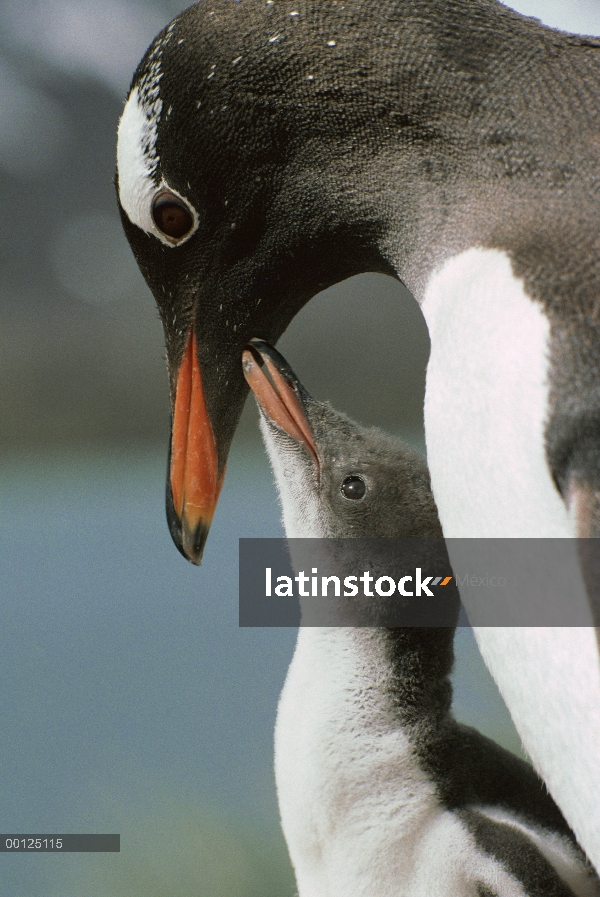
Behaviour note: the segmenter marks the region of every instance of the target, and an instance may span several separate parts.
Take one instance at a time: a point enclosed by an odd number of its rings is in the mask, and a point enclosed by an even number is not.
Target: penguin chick
[[[300,897],[536,897],[599,897],[600,884],[540,778],[530,766],[473,729],[457,724],[450,712],[454,628],[380,628],[302,627],[279,703],[275,735],[275,770],[282,825],[296,875]],[[243,355],[243,371],[261,410],[261,428],[278,486],[287,537],[441,537],[441,531],[425,460],[401,442],[375,429],[366,429],[309,395],[280,354],[265,341],[254,340]]]

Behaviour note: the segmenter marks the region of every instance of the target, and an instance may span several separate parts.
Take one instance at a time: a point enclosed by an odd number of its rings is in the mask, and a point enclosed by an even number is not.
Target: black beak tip
[[[283,356],[279,352],[276,348],[266,341],[255,337],[250,340],[247,346],[258,363],[263,364],[265,357],[269,359],[292,388],[300,400],[305,405],[315,401],[298,378],[294,371]]]
[[[173,541],[180,554],[187,560],[188,559],[183,547],[181,522],[174,508],[170,486],[167,480],[166,499],[166,514],[168,527]]]
[[[188,531],[184,525],[183,530],[184,536],[183,543],[183,552],[185,557],[192,563],[197,566],[201,565],[202,558],[210,527],[201,521],[198,524],[193,531]]]
[[[166,494],[166,513],[169,530],[174,543],[180,554],[189,562],[195,565],[200,566],[210,527],[202,521],[199,522],[193,532],[188,527],[184,525],[175,510],[169,480],[167,477]]]
[[[247,347],[261,360],[266,356],[272,361],[281,373],[295,377],[294,373],[288,363],[275,347],[266,341],[260,338],[254,337],[248,341]]]

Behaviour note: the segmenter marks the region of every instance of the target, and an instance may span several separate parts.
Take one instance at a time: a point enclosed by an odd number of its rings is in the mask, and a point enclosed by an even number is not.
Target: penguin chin
[[[273,470],[280,495],[284,528],[288,538],[326,538],[328,534],[318,500],[319,488],[318,474],[313,460],[299,443],[261,414],[260,428]]]

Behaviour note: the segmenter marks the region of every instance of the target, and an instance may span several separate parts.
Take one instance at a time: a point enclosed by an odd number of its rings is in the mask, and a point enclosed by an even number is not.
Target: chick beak
[[[285,361],[273,347],[261,340],[254,340],[242,353],[242,363],[244,375],[265,417],[285,432],[303,447],[312,459],[318,471],[320,466],[317,450],[312,432],[306,413],[299,396],[306,392]]]

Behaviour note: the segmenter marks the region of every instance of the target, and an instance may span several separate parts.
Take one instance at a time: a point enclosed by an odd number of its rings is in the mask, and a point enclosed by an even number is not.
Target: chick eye
[[[366,485],[363,479],[358,476],[354,475],[346,478],[343,482],[341,488],[342,493],[346,498],[354,500],[359,500],[363,498],[366,493]]]
[[[152,208],[152,215],[157,228],[172,241],[179,241],[190,233],[194,225],[194,218],[184,201],[169,191],[161,191],[154,200]]]

